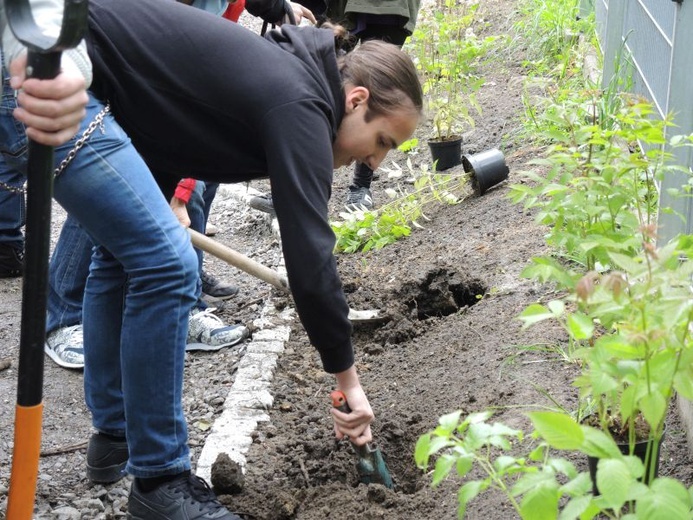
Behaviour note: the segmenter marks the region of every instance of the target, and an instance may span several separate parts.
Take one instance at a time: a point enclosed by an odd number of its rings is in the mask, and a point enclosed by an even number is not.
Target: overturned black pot
[[[504,154],[499,150],[494,148],[475,154],[466,154],[462,156],[463,167],[466,173],[472,174],[472,180],[474,188],[478,195],[482,195],[489,189],[508,178],[509,169],[505,162]]]
[[[664,439],[664,431],[659,441],[651,440],[643,440],[635,443],[633,455],[641,459],[645,467],[643,478],[638,479],[646,484],[650,483],[650,475],[652,474],[653,478],[657,478],[659,467],[659,457],[661,445]],[[597,467],[599,459],[595,457],[588,456],[588,463],[589,471],[593,487],[593,494],[596,496],[600,494],[596,481]],[[616,443],[622,454],[628,455],[630,447],[628,443]],[[647,457],[648,444],[652,445],[648,463]]]
[[[429,140],[428,144],[435,167],[435,171],[443,171],[460,164],[461,160],[461,153],[462,137],[456,137],[446,140]]]

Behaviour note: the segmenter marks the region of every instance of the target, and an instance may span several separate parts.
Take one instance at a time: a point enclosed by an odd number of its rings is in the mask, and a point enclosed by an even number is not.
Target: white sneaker
[[[73,369],[82,369],[84,365],[83,330],[81,324],[57,329],[48,334],[44,347],[46,354],[60,366]]]
[[[206,225],[205,234],[207,236],[214,236],[219,232],[219,228],[215,225],[211,223],[208,222]]]
[[[200,309],[194,309],[190,312],[189,321],[189,327],[187,340],[186,351],[193,351],[197,350],[214,351],[218,350],[224,347],[236,345],[244,340],[248,337],[249,333],[248,329],[242,325],[224,325],[221,319],[211,313],[212,309],[209,308],[204,310]]]

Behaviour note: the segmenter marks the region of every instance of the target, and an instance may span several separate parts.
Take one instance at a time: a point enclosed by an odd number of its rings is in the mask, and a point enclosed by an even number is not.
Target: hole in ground
[[[423,280],[407,284],[402,288],[402,299],[406,304],[412,315],[421,320],[433,317],[446,316],[455,313],[461,309],[476,304],[487,290],[486,286],[482,281],[464,276],[456,271],[443,268],[438,268],[428,272]]]

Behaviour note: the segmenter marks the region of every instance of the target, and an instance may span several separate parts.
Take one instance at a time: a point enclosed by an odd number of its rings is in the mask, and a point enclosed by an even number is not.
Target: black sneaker
[[[249,201],[249,205],[253,208],[260,211],[271,214],[274,217],[276,217],[272,199],[270,195],[263,195],[252,197]]]
[[[203,270],[201,274],[202,288],[203,295],[205,296],[208,301],[216,301],[229,299],[238,293],[239,289],[238,287],[219,280],[212,275]]]
[[[0,243],[0,278],[10,278],[22,276],[24,269],[23,263],[24,253],[22,249],[6,243]]]
[[[132,485],[129,498],[127,520],[243,520],[238,516],[233,514],[221,505],[214,493],[203,479],[194,475],[186,475],[166,483],[147,493],[141,490],[136,479]]]
[[[125,468],[128,460],[129,454],[127,443],[125,440],[116,440],[111,437],[98,433],[91,436],[88,446],[87,453],[87,476],[89,480],[95,483],[108,484],[116,482],[126,476]]]
[[[353,211],[358,211],[371,210],[374,206],[371,193],[369,189],[370,188],[354,186],[352,185],[348,187],[349,191],[347,196],[346,209]]]

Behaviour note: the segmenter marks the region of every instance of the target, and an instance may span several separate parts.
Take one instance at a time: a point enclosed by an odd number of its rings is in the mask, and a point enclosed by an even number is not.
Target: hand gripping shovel
[[[41,438],[44,347],[48,273],[48,264],[54,160],[52,147],[30,141],[28,151],[27,180],[27,209],[23,288],[14,443],[7,513],[7,520],[30,520],[33,514]],[[42,79],[53,79],[60,71],[61,51],[76,45],[82,38],[87,20],[87,0],[65,0],[61,30],[57,39],[44,35],[35,22],[28,0],[4,0],[8,24],[14,34],[28,49],[26,76]]]
[[[358,456],[356,468],[359,476],[359,481],[365,484],[377,483],[383,485],[389,489],[393,489],[393,482],[389,471],[379,448],[372,448],[369,443],[361,447],[351,443]],[[351,413],[345,394],[342,391],[336,390],[330,393],[333,406],[337,409],[345,413]]]

